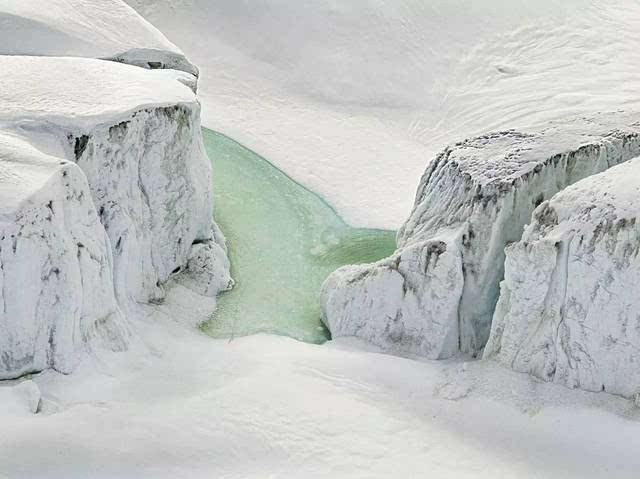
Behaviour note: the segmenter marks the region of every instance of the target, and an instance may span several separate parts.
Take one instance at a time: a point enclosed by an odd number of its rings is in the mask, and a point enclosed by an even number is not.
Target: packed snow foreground
[[[17,31],[17,39],[3,36],[0,45],[0,311],[0,379],[14,378],[50,368],[69,374],[86,353],[98,349],[125,351],[132,339],[127,317],[135,313],[138,304],[163,302],[167,283],[174,280],[211,296],[232,285],[223,238],[213,220],[210,164],[205,154],[200,129],[200,107],[194,92],[196,71],[174,46],[164,54],[160,49],[169,42],[127,6],[117,1],[98,2],[102,9],[89,9],[80,2],[50,2],[45,10],[39,1],[0,2],[0,17]],[[93,52],[89,39],[105,37],[100,32],[89,34],[95,25],[109,25],[117,20],[114,16],[124,19],[122,35],[141,42],[118,45],[117,62],[86,58],[18,55],[22,53],[50,55],[60,54],[77,41],[73,37],[59,48],[49,38],[60,39],[62,26],[85,38],[86,47],[77,54],[108,54],[99,43]],[[77,21],[52,23],[59,11]],[[182,71],[150,71],[169,66],[184,67]],[[160,57],[176,60],[166,64],[155,64]],[[122,64],[128,60],[147,68]],[[141,49],[149,38],[151,49]],[[37,44],[24,43],[29,39],[39,40]],[[144,64],[144,52],[152,52]]]
[[[324,319],[334,337],[357,336],[395,353],[414,354],[436,359],[451,357],[459,353],[480,354],[492,334],[486,353],[518,370],[530,372],[544,379],[592,390],[604,390],[629,396],[640,391],[640,345],[638,303],[631,287],[640,281],[636,219],[639,213],[629,206],[640,202],[640,164],[637,160],[603,173],[607,169],[640,155],[640,125],[635,114],[613,113],[552,123],[538,129],[502,132],[476,137],[447,148],[430,163],[420,184],[411,216],[398,232],[398,249],[392,257],[370,265],[343,267],[323,284]],[[500,295],[500,283],[505,273],[505,245],[507,249],[507,271]],[[531,224],[522,238],[526,223]]]

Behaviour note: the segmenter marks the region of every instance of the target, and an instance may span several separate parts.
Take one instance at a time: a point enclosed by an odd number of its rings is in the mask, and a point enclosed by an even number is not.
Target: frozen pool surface
[[[203,133],[206,148],[214,167],[214,189],[216,220],[225,234],[236,285],[233,290],[220,296],[218,307],[211,320],[201,327],[204,331],[215,337],[231,337],[263,332],[285,335],[307,342],[322,343],[330,336],[320,321],[319,291],[322,283],[330,273],[342,265],[371,262],[389,255],[395,250],[395,232],[348,227],[321,198],[294,181],[267,161],[224,135],[205,129]]]

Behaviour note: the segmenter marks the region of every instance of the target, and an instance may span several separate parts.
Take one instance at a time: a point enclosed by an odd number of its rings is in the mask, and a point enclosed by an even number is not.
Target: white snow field
[[[424,166],[446,145],[488,131],[522,127],[567,115],[639,107],[640,3],[636,0],[510,0],[352,0],[343,2],[326,0],[274,0],[268,1],[208,0],[127,0],[130,4],[178,44],[199,68],[204,125],[227,135],[264,157],[333,204],[346,222],[354,226],[397,228],[406,219]]]

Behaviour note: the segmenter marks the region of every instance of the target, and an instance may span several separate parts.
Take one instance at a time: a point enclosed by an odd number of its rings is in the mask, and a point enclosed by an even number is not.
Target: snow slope
[[[333,204],[348,223],[358,226],[398,227],[406,217],[424,167],[445,145],[488,131],[524,127],[569,115],[638,107],[640,48],[640,3],[636,0],[612,2],[604,0],[518,0],[514,1],[418,0],[289,1],[185,0],[127,0],[136,9],[182,48],[201,70],[200,91],[204,106],[204,125],[223,132],[269,160]]]
[[[353,344],[328,343],[319,347],[276,336],[256,336],[229,341],[211,339],[161,316],[135,323],[136,334],[144,338],[146,349],[105,358],[94,368],[88,365],[69,377],[48,373],[33,378],[42,393],[40,414],[29,414],[29,397],[13,402],[12,410],[25,412],[0,415],[0,473],[9,478],[31,477],[64,478],[238,478],[323,478],[428,477],[464,479],[499,478],[636,478],[639,465],[640,427],[638,412],[628,401],[606,395],[579,392],[544,383],[488,363],[454,364],[415,361],[369,352]]]
[[[183,53],[160,32],[121,0],[47,0],[46,5],[40,0],[0,0],[0,55],[33,55],[107,58],[150,68],[173,68],[197,75],[197,69],[185,58]]]
[[[536,209],[521,241],[507,247],[505,275],[485,357],[493,357],[516,370],[531,373],[545,380],[595,391],[605,391],[630,397],[640,393],[640,372],[637,365],[640,360],[640,310],[635,286],[640,280],[638,257],[640,238],[637,225],[640,200],[640,157],[602,173],[583,180],[557,194]]]

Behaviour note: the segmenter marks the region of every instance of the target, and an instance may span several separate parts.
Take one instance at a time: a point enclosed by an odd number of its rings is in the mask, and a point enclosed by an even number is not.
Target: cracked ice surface
[[[505,275],[485,356],[492,357],[518,371],[530,373],[545,380],[593,391],[605,391],[629,396],[640,392],[640,312],[635,285],[640,281],[638,214],[640,199],[640,157],[581,181],[557,194],[534,210],[532,224],[528,226],[521,241],[506,247]]]
[[[611,113],[553,123],[520,132],[512,130],[475,137],[447,148],[430,163],[420,183],[412,213],[398,233],[398,249],[392,257],[371,265],[340,268],[323,285],[324,319],[333,337],[357,336],[393,352],[415,354],[433,358],[445,358],[461,352],[477,354],[487,342],[504,268],[504,248],[507,243],[518,240],[535,207],[570,184],[632,158],[640,153],[640,126],[631,113]]]

